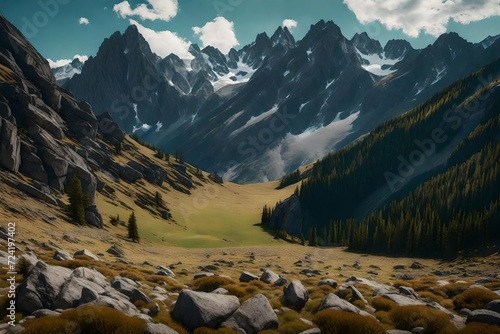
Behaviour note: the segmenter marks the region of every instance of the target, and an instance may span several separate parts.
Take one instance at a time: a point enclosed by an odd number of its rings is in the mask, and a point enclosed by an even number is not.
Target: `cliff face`
[[[32,180],[27,183],[12,182],[15,187],[23,190],[37,198],[51,204],[65,206],[57,198],[57,194],[64,192],[72,176],[77,173],[81,180],[84,188],[93,204],[98,180],[92,170],[92,163],[86,158],[83,149],[76,148],[71,142],[96,144],[95,140],[98,129],[98,121],[91,108],[86,102],[78,103],[70,93],[58,87],[48,63],[15,27],[0,16],[0,131],[1,135],[0,154],[0,163],[3,168],[14,173],[20,172]],[[102,221],[96,208],[92,206],[87,214],[88,222],[99,227],[102,226]]]

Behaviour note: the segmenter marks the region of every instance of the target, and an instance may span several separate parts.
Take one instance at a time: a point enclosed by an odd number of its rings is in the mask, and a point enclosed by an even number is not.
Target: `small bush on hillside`
[[[211,276],[209,277],[205,277],[195,280],[193,285],[194,285],[196,291],[210,292],[224,285],[230,285],[235,283],[230,278],[218,276]]]
[[[448,315],[441,311],[422,305],[416,306],[399,306],[392,309],[389,313],[389,317],[396,328],[399,329],[411,331],[414,327],[422,327],[426,330],[422,333],[427,334],[441,334],[454,333],[454,325],[452,324]]]
[[[372,304],[373,307],[378,311],[389,311],[398,306],[397,305],[394,301],[380,296],[377,296],[371,300]]]
[[[357,334],[361,333],[366,334],[384,334],[386,329],[374,318],[336,310],[323,310],[316,315],[313,319],[313,321],[320,329],[322,333],[337,334]]]
[[[453,299],[453,303],[456,310],[460,310],[464,308],[467,308],[471,310],[481,309],[485,307],[489,302],[496,299],[500,299],[500,297],[490,290],[479,288],[473,288],[468,290],[467,290]]]
[[[50,316],[29,320],[24,324],[25,330],[23,333],[30,334],[75,333],[104,333],[143,334],[146,323],[142,320],[136,317],[130,317],[113,308],[102,306],[87,306],[65,311],[59,316]]]
[[[452,283],[442,286],[436,290],[440,291],[445,294],[448,298],[452,298],[464,292],[469,287],[469,283]]]
[[[470,323],[463,329],[461,330],[456,334],[500,334],[500,326],[490,325],[482,323]]]

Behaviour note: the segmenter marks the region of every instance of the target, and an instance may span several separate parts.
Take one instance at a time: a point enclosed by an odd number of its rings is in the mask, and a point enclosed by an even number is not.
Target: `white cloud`
[[[193,27],[194,34],[198,36],[202,42],[204,47],[210,45],[219,49],[222,53],[227,54],[231,49],[239,44],[234,31],[234,23],[229,21],[223,17],[217,17],[212,21],[208,22],[202,27]]]
[[[391,30],[402,29],[404,33],[412,37],[417,37],[421,31],[436,37],[446,32],[446,26],[450,20],[463,24],[468,24],[472,22],[479,21],[489,17],[500,15],[500,7],[497,0],[405,0],[344,0],[344,2],[355,15],[360,23],[365,24],[376,21],[380,22]]]
[[[298,23],[296,20],[290,19],[285,19],[282,24],[283,26],[288,28],[288,30],[292,31],[293,29],[297,27]]]
[[[79,24],[82,25],[88,25],[90,23],[88,19],[84,17],[81,17],[79,20]]]
[[[72,58],[74,59],[61,59],[54,61],[50,59],[47,59],[51,68],[55,68],[59,67],[64,66],[70,63],[76,58],[77,58],[83,63],[84,63],[88,60],[88,56],[84,55],[76,55]]]
[[[114,5],[113,9],[117,14],[123,18],[131,16],[138,16],[142,20],[159,20],[168,21],[177,15],[178,9],[178,0],[147,0],[149,4],[141,4],[133,9],[128,1],[124,1],[115,5]]]
[[[136,21],[131,19],[130,24],[137,26],[140,33],[146,40],[150,44],[151,50],[159,56],[163,58],[173,53],[180,57],[182,59],[192,59],[193,57],[188,51],[191,44],[190,42],[180,37],[176,33],[169,31],[155,31],[145,27]]]

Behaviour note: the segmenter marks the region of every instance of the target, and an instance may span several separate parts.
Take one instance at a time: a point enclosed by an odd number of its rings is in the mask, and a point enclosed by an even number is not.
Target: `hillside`
[[[476,215],[475,224],[491,226],[486,234],[491,242],[498,239],[497,223],[493,209],[499,195],[494,189],[498,189],[499,183],[497,172],[499,162],[494,158],[498,139],[496,125],[500,100],[498,90],[500,80],[497,61],[472,75],[455,83],[420,106],[399,117],[387,122],[359,141],[336,153],[331,154],[314,165],[308,179],[300,185],[299,198],[293,197],[278,207],[271,223],[273,228],[297,233],[297,224],[302,225],[298,232],[308,235],[314,226],[323,244],[342,243],[355,249],[376,251],[377,247],[395,254],[449,254],[476,244],[467,242],[459,237],[456,245],[452,244],[457,237],[435,230],[446,228],[458,230],[460,234],[468,235],[470,222],[462,215]],[[442,233],[441,239],[450,239],[448,245],[436,251],[426,246],[421,233],[427,233],[426,238],[433,233]],[[392,248],[394,244],[382,246],[372,238],[388,241],[393,237],[407,246]],[[299,215],[287,220],[282,216],[291,206]],[[384,232],[379,228],[376,234],[374,219],[384,220]],[[369,215],[357,230],[355,220],[360,220]],[[418,246],[406,244],[406,239],[420,242]],[[416,217],[418,232],[413,232],[413,222]],[[339,223],[335,221],[355,218],[349,222]],[[386,232],[391,229],[398,229],[402,233]],[[434,238],[431,243],[436,246],[439,240]],[[484,216],[487,211],[494,216]],[[386,233],[394,233],[390,238]],[[433,232],[428,232],[430,225]],[[390,206],[383,208],[394,200]]]

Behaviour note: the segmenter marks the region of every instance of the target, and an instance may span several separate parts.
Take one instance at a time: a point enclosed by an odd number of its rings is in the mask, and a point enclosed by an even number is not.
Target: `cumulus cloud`
[[[159,20],[168,21],[177,15],[178,9],[178,0],[147,0],[148,4],[141,4],[133,9],[128,1],[124,1],[113,6],[113,11],[123,18],[134,16],[138,16],[142,20]]]
[[[54,61],[50,59],[47,59],[51,68],[55,68],[64,66],[70,63],[75,59],[77,58],[83,63],[84,63],[88,60],[88,56],[84,55],[76,55],[72,58],[74,59],[61,59]]]
[[[188,51],[191,44],[190,42],[180,37],[176,33],[169,31],[156,31],[145,27],[136,21],[131,19],[130,24],[137,26],[140,33],[146,40],[150,44],[151,50],[159,56],[163,58],[173,53],[183,59],[192,59],[193,57]]]
[[[297,27],[298,23],[296,20],[290,19],[285,19],[282,24],[284,28],[285,27],[286,27],[291,31],[295,28]]]
[[[88,25],[90,23],[88,19],[84,17],[81,17],[79,20],[79,24],[82,25]]]
[[[500,7],[497,0],[483,0],[479,1],[471,0],[372,0],[368,1],[364,0],[344,0],[344,2],[355,15],[360,23],[365,24],[376,21],[380,22],[391,30],[402,29],[404,33],[412,37],[417,37],[421,31],[436,37],[446,32],[446,26],[450,20],[463,24],[468,24],[472,22],[479,21],[489,17],[500,15]]]
[[[203,44],[203,47],[210,45],[219,49],[222,53],[227,54],[231,49],[239,44],[234,31],[234,23],[229,21],[223,17],[217,17],[212,21],[208,22],[202,27],[193,27],[194,34],[199,37]]]

